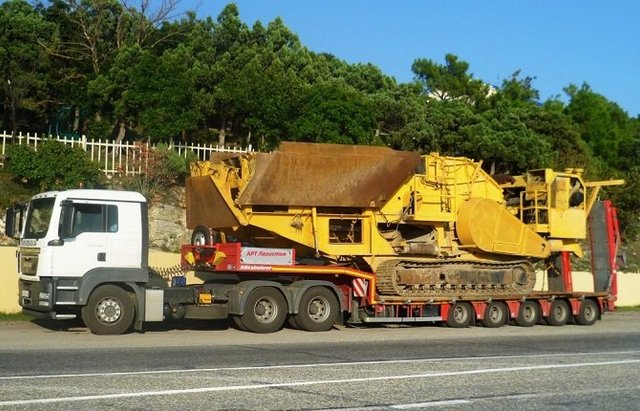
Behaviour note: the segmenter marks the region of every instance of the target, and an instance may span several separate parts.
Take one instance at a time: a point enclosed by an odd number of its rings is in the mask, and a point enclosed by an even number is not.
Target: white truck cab
[[[134,307],[144,301],[144,288],[149,280],[148,257],[148,211],[146,199],[137,192],[84,189],[46,192],[34,196],[25,207],[15,207],[7,212],[7,234],[17,238],[16,228],[20,228],[18,255],[19,289],[19,303],[25,312],[34,316],[58,319],[74,318],[79,315],[95,331],[90,322],[100,321],[97,332],[112,333],[120,327],[129,328],[136,313],[142,314],[144,307]],[[111,293],[91,312],[83,308],[98,289],[105,289]],[[120,291],[113,293],[115,283]],[[21,225],[24,210],[26,215]]]

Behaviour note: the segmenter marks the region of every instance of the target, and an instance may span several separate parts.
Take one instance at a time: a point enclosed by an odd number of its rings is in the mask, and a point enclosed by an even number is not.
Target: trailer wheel
[[[597,320],[599,316],[599,309],[597,305],[594,301],[589,299],[586,299],[581,303],[578,315],[576,317],[576,322],[580,325],[593,325]]]
[[[570,315],[569,307],[566,301],[561,299],[557,299],[552,302],[550,309],[549,315],[547,318],[547,323],[552,326],[560,326],[564,325],[568,322]]]
[[[525,327],[531,327],[535,325],[539,320],[540,315],[540,311],[538,305],[535,301],[524,301],[520,306],[517,317],[515,321],[518,326]]]
[[[482,322],[483,325],[488,328],[497,328],[503,326],[507,320],[508,314],[507,306],[503,303],[499,302],[495,302],[487,304]]]
[[[454,303],[450,308],[447,320],[447,325],[452,328],[463,328],[469,326],[473,320],[473,316],[474,312],[472,306],[468,303]]]
[[[325,287],[313,287],[305,292],[301,300],[299,313],[293,316],[294,324],[298,325],[300,329],[308,331],[327,331],[332,328],[336,320],[339,309],[338,301],[333,292]]]
[[[203,225],[199,225],[194,228],[192,233],[191,242],[192,245],[201,246],[208,245],[212,245],[214,242],[214,238],[213,234],[209,228]]]
[[[287,314],[287,305],[283,295],[277,290],[270,287],[262,287],[254,290],[247,298],[245,302],[244,313],[241,317],[241,322],[247,330],[256,333],[269,333],[274,332],[282,328]]]
[[[135,316],[135,302],[134,295],[117,286],[111,285],[103,285],[93,291],[88,301],[87,305],[82,308],[82,318],[87,327],[95,334],[102,335],[114,335],[121,334],[129,330],[133,323]]]
[[[299,330],[301,329],[300,325],[298,325],[294,316],[295,315],[289,315],[287,318],[287,323],[289,326],[291,328]]]

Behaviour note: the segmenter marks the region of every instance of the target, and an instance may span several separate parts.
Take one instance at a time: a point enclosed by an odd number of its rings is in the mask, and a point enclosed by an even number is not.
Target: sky
[[[569,85],[588,83],[593,91],[616,103],[632,117],[640,116],[640,0],[600,1],[584,0],[492,1],[450,0],[444,1],[414,0],[236,0],[241,19],[251,27],[258,19],[265,25],[280,16],[287,27],[299,37],[303,45],[315,52],[326,52],[350,63],[372,63],[399,82],[413,81],[411,66],[415,59],[425,58],[444,65],[447,52],[470,64],[469,72],[477,79],[499,86],[518,69],[522,76],[535,77],[533,85],[540,93],[541,101],[554,96],[567,101],[563,89]],[[184,0],[196,11],[199,18],[217,17],[229,1],[211,0]]]

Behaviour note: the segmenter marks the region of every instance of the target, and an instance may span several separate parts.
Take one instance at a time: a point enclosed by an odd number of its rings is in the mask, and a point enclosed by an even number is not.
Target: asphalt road
[[[94,336],[81,326],[59,327],[60,323],[0,323],[0,409],[133,409],[137,410],[210,409],[323,409],[376,410],[399,409],[547,410],[586,409],[628,410],[640,408],[640,312],[610,314],[591,328],[573,325],[556,328],[550,326],[452,329],[436,326],[354,329],[341,327],[325,333],[309,333],[287,329],[268,335],[257,335],[226,328],[226,323],[189,323],[182,326],[155,326],[146,332],[117,336]]]

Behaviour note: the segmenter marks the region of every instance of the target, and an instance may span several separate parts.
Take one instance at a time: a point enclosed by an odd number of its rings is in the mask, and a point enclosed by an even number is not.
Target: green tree
[[[103,122],[105,116],[109,116],[109,107],[99,104],[103,101],[92,99],[86,92],[91,82],[107,70],[119,48],[125,45],[127,37],[132,30],[125,8],[116,0],[53,0],[44,13],[45,18],[57,26],[59,35],[44,43],[48,54],[55,61],[53,77],[54,94],[52,112],[64,106],[77,107],[76,127],[80,128],[80,112],[92,113],[94,122]]]
[[[585,83],[579,88],[574,85],[568,86],[565,91],[571,99],[565,110],[566,114],[569,115],[578,128],[582,139],[586,142],[591,149],[594,156],[600,157],[607,163],[615,167],[623,165],[628,157],[627,153],[620,151],[626,149],[633,144],[635,130],[632,122],[628,115],[617,104],[610,101],[603,96],[592,91],[589,85]]]
[[[537,109],[531,111],[525,119],[527,126],[536,133],[544,137],[550,144],[550,166],[555,169],[560,170],[567,168],[588,168],[591,161],[591,151],[587,144],[583,141],[580,135],[579,129],[569,116],[565,114],[563,103],[554,99],[550,99]]]
[[[298,105],[299,114],[292,124],[290,134],[296,140],[323,143],[358,144],[381,144],[381,140],[376,138],[375,132],[376,122],[374,107],[372,101],[364,95],[338,81],[334,81],[305,87]]]
[[[416,79],[422,83],[426,93],[431,97],[440,100],[462,100],[474,105],[480,105],[485,99],[489,92],[489,88],[483,81],[474,79],[472,74],[468,73],[469,63],[458,59],[458,57],[452,54],[445,55],[445,64],[442,65],[428,59],[419,59],[415,60],[412,66]]]
[[[254,54],[245,52],[251,34],[249,28],[240,20],[237,6],[230,4],[223,9],[216,22],[208,20],[203,24],[192,35],[191,43],[196,61],[194,69],[196,94],[195,101],[199,110],[206,122],[206,128],[214,128],[218,130],[218,143],[223,145],[227,143],[227,136],[232,130],[238,116],[239,108],[235,98],[238,85],[238,73],[252,58]]]
[[[109,72],[123,50],[136,46],[144,50],[154,50],[156,55],[160,55],[166,46],[179,38],[184,33],[180,30],[189,25],[169,20],[174,18],[177,2],[173,0],[163,2],[157,7],[151,7],[151,2],[141,1],[137,8],[118,0],[53,0],[50,6],[45,11],[45,17],[59,27],[60,34],[55,41],[48,42],[47,51],[56,61],[55,78],[56,96],[56,109],[60,106],[72,106],[77,108],[76,117],[82,112],[93,114],[85,119],[92,137],[109,137],[117,128],[117,139],[121,141],[130,122],[115,113],[115,102],[108,96],[118,88],[118,84],[112,84]]]
[[[422,93],[422,88],[417,82],[399,85],[372,94],[372,100],[375,107],[377,125],[376,132],[386,144],[396,149],[407,150],[429,150],[428,144],[424,141],[420,131],[425,127],[426,112],[429,101]]]
[[[0,4],[0,79],[3,83],[0,87],[0,97],[4,106],[2,120],[15,134],[23,125],[28,125],[30,121],[41,124],[45,113],[48,96],[49,61],[38,41],[55,35],[56,28],[42,19],[40,13],[24,0],[10,0]]]
[[[479,96],[473,101],[467,98],[451,98],[451,94],[445,94],[445,99],[438,99],[431,95],[420,101],[414,97],[409,114],[411,121],[404,121],[404,125],[395,141],[402,141],[402,148],[410,148],[422,151],[437,151],[444,154],[464,156],[484,161],[488,172],[517,172],[549,165],[552,160],[551,155],[552,137],[544,134],[544,130],[531,127],[537,114],[540,110],[536,103],[538,93],[532,86],[532,77],[520,78],[517,71],[512,77],[506,80],[501,87],[484,97]],[[463,65],[456,73],[465,73],[467,68]],[[451,84],[461,84],[456,82],[449,75],[448,80]],[[487,88],[477,88],[478,93],[488,91]],[[464,92],[458,96],[469,95]],[[480,105],[473,102],[483,101]]]
[[[140,123],[145,135],[164,141],[178,136],[184,140],[187,131],[196,129],[200,115],[193,109],[194,103],[193,79],[191,69],[193,59],[189,51],[182,45],[174,49],[166,50],[159,59],[158,63],[152,74],[152,81],[141,79],[140,86],[146,86],[147,92],[143,94],[143,108],[140,117]]]
[[[176,48],[165,50],[161,56],[157,56],[150,50],[136,45],[121,49],[109,71],[90,82],[89,89],[96,99],[104,101],[104,105],[112,105],[114,115],[121,122],[127,124],[143,136],[162,141],[183,135],[186,131],[197,128],[198,114],[194,109],[191,65],[194,60],[189,52],[182,44]]]

